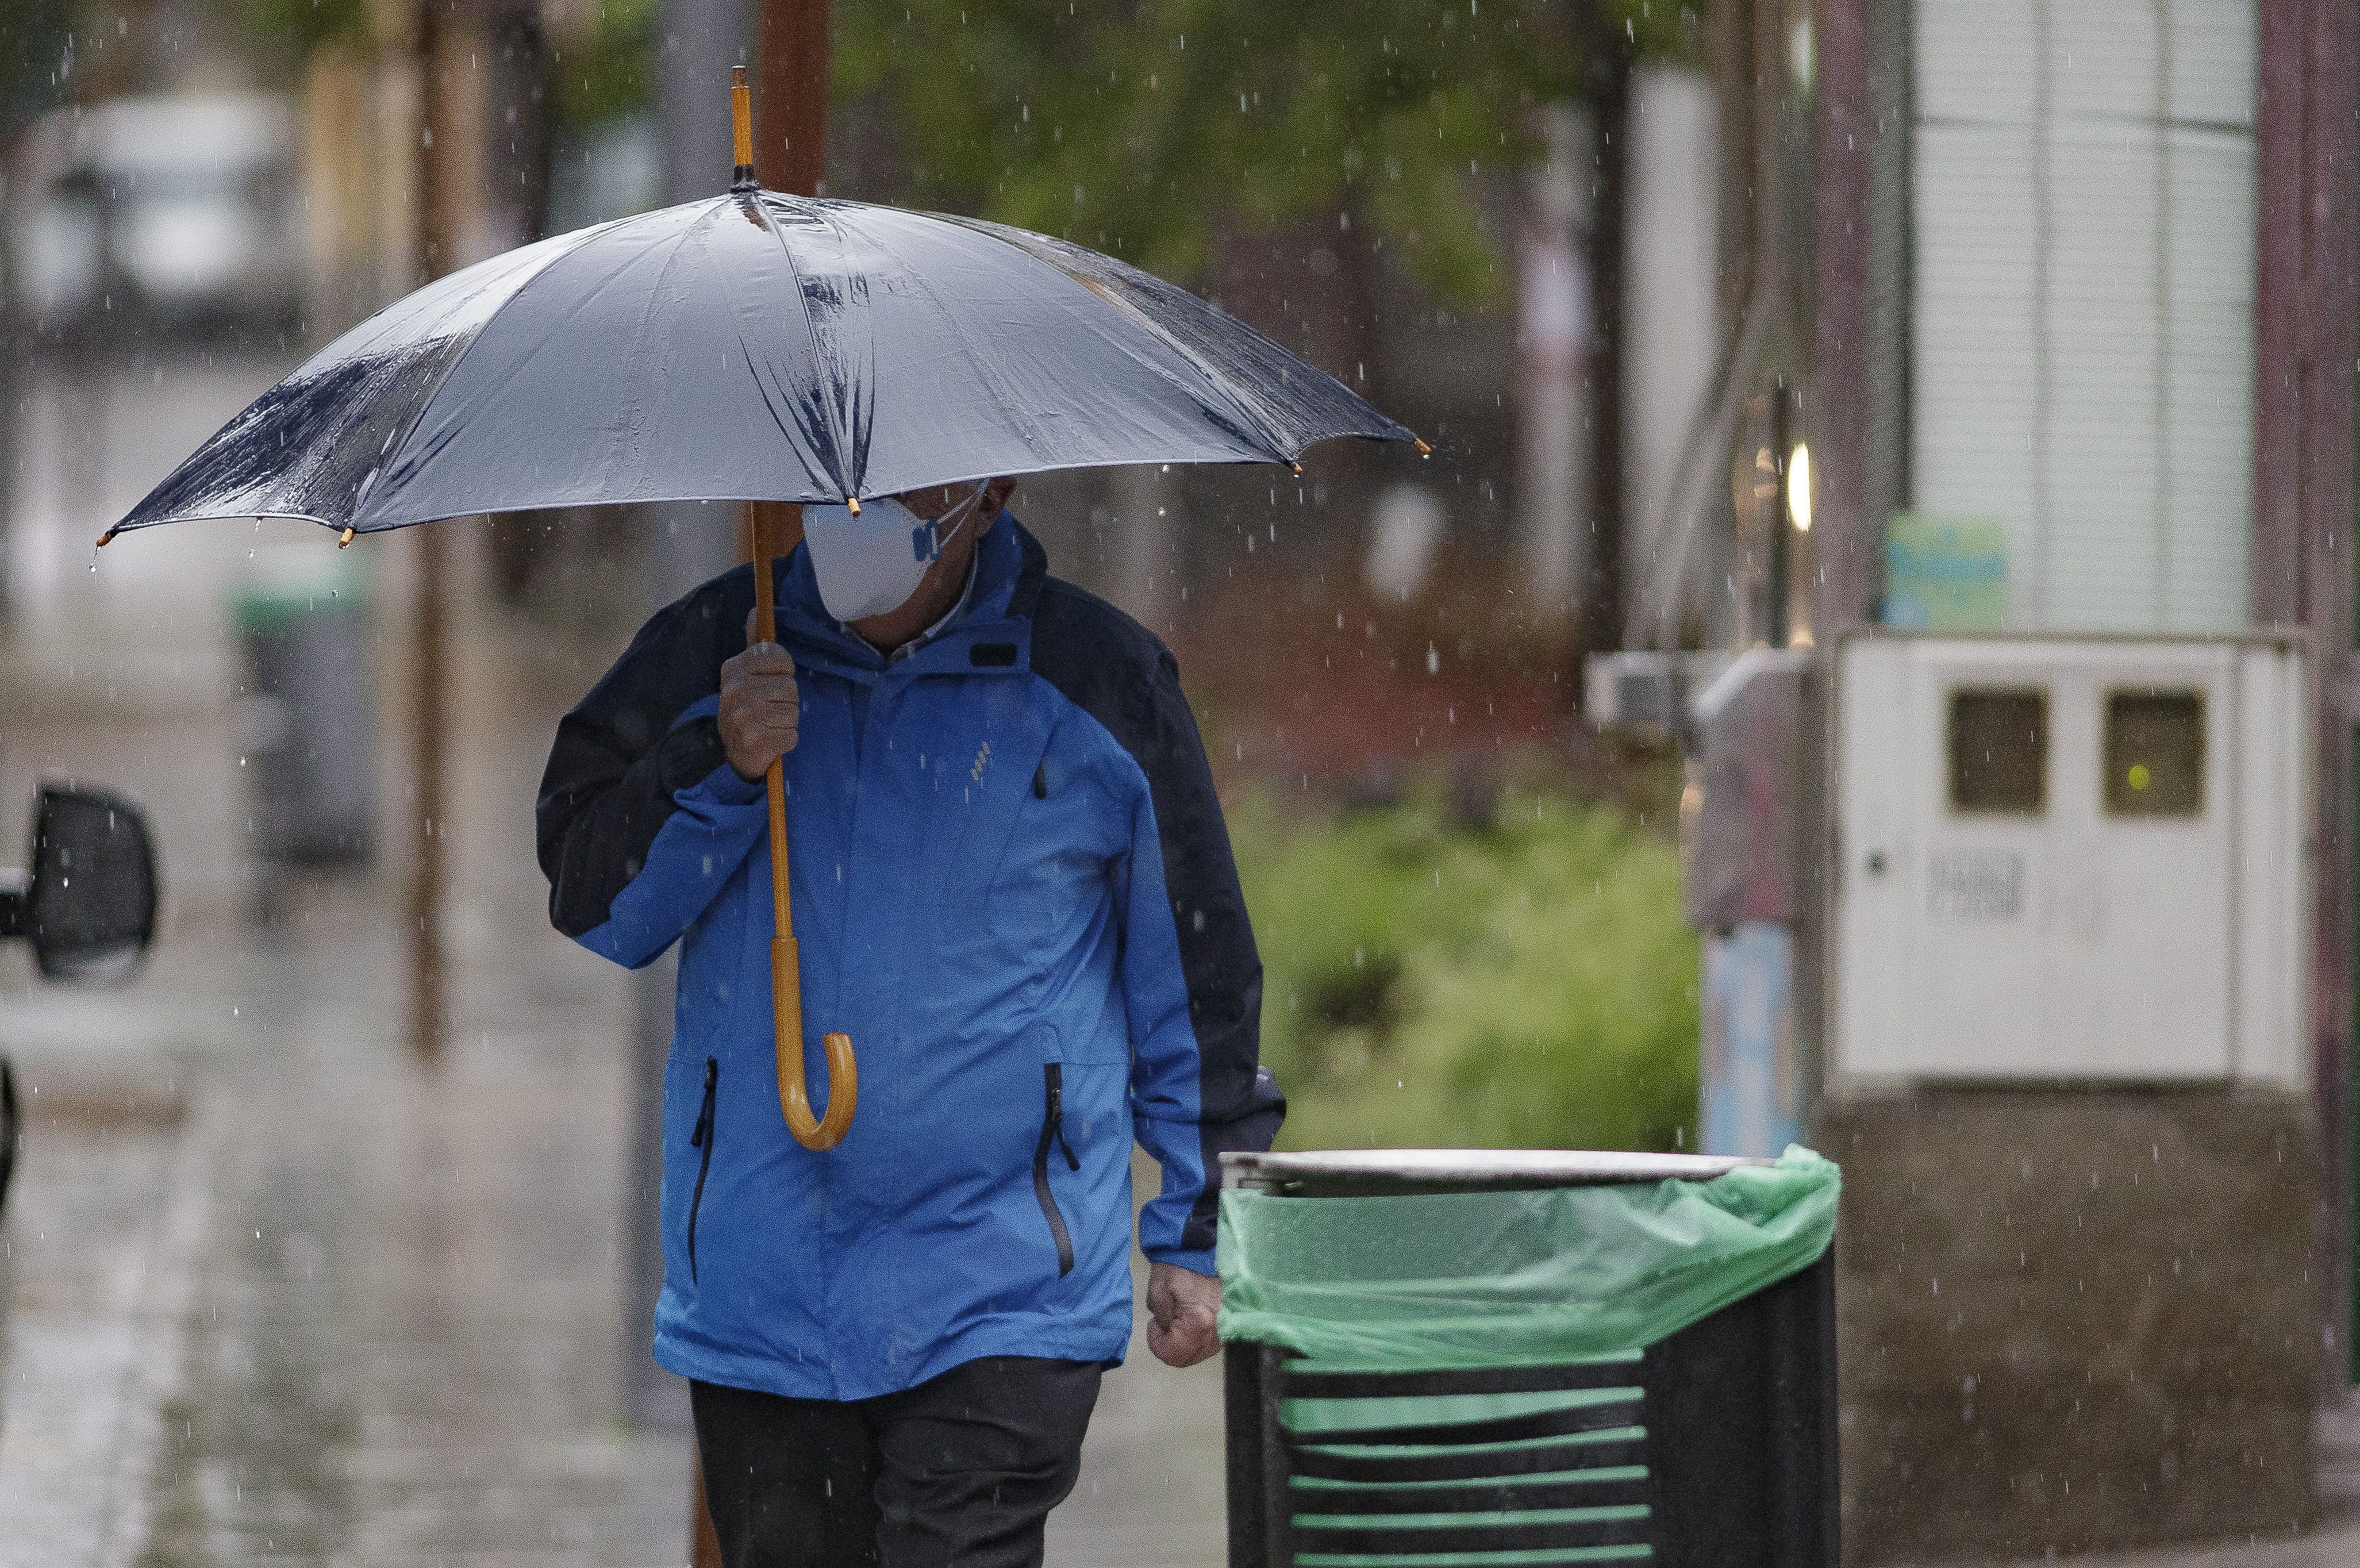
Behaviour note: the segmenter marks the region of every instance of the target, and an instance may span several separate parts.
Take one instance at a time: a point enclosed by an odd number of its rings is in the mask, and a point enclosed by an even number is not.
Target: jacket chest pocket
[[[1116,832],[1123,803],[1111,798],[1097,773],[1059,757],[1054,747],[1034,762],[1027,776],[996,872],[991,898],[996,918],[1020,957],[1048,959],[1065,952],[1087,935],[1087,924],[1109,916],[1110,872],[1127,839]]]
[[[1015,681],[925,681],[894,695],[887,752],[876,760],[891,773],[901,822],[878,824],[885,831],[899,826],[902,846],[923,855],[917,871],[945,895],[939,900],[955,916],[963,902],[969,920],[990,886],[1046,744],[1046,726],[1022,699]]]

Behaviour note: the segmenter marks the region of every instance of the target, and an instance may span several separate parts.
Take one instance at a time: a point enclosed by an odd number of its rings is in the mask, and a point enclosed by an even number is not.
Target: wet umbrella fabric
[[[184,519],[287,516],[367,532],[475,512],[665,499],[844,501],[987,476],[1144,462],[1290,461],[1331,436],[1415,439],[1333,378],[1187,292],[1079,246],[1001,225],[839,201],[742,191],[562,236],[486,261],[424,288],[353,330],[258,399],[158,485],[110,533]]]

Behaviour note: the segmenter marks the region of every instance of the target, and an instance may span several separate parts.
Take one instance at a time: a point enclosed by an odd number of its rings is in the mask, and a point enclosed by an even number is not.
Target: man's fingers
[[[1147,1299],[1150,1321],[1147,1336],[1150,1349],[1161,1362],[1176,1368],[1194,1365],[1211,1357],[1218,1350],[1218,1282],[1168,1265],[1158,1264],[1152,1269]]]
[[[792,678],[796,667],[791,654],[776,644],[759,644],[726,660],[722,667],[722,683],[725,688],[754,679]]]
[[[798,739],[799,695],[792,655],[773,642],[754,645],[723,663],[719,718],[726,747],[733,765],[748,777],[766,769],[772,760],[795,748]]]
[[[1148,1334],[1150,1349],[1163,1363],[1179,1369],[1207,1361],[1218,1348],[1215,1324],[1208,1314],[1192,1312],[1185,1315],[1178,1324],[1168,1328],[1160,1322],[1152,1323]]]
[[[791,688],[783,690],[767,689],[733,694],[732,712],[757,722],[774,721],[793,722],[799,716],[799,696]]]
[[[800,704],[792,656],[776,643],[758,643],[729,658],[722,666],[718,718],[728,760],[741,775],[752,779],[798,744]]]

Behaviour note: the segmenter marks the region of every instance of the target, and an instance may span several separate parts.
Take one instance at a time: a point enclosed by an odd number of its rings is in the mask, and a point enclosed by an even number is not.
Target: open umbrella
[[[355,536],[448,517],[581,505],[691,499],[849,503],[934,485],[1067,467],[1173,462],[1286,462],[1321,440],[1348,435],[1423,443],[1336,380],[1196,297],[1118,261],[1065,241],[982,221],[770,192],[753,181],[748,101],[741,70],[733,95],[738,166],[729,193],[550,238],[458,271],[406,297],[330,345],[235,417],[101,537],[184,519],[296,517]],[[777,927],[772,965],[782,1108],[798,1140],[823,1149],[841,1140],[856,1098],[853,1050],[842,1034],[826,1036],[832,1085],[827,1115],[814,1119],[805,1089],[780,766],[768,779]],[[757,532],[758,641],[773,636],[768,547]]]

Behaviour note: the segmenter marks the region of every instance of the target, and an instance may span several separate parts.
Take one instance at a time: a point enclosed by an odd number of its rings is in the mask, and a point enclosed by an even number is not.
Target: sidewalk
[[[187,841],[239,811],[235,759],[179,742],[188,734],[230,748],[223,709],[200,688],[176,707],[117,691],[119,719],[17,722],[0,747],[1,813],[38,771],[102,778],[155,804],[174,916],[150,971],[126,993],[94,996],[7,985],[6,1036],[33,1110],[10,1234],[17,1312],[0,1437],[0,1562],[212,1565],[248,1562],[649,1564],[682,1561],[689,1453],[683,1436],[634,1434],[615,1420],[624,1335],[617,1244],[622,1223],[627,993],[620,976],[548,932],[530,844],[530,801],[552,715],[497,637],[475,636],[464,657],[453,853],[453,1040],[439,1069],[421,1069],[402,1045],[390,876],[311,889],[273,932],[240,921],[235,847]],[[117,1117],[108,1108],[128,1093],[162,1101],[143,1116]],[[167,628],[202,650],[202,625]]]
[[[2081,1568],[2350,1568],[2360,1563],[2360,1393],[2322,1414],[2319,1430],[2319,1527],[2313,1533],[2298,1538],[2056,1559]],[[1952,1563],[1939,1568],[1987,1568],[1983,1564]]]

